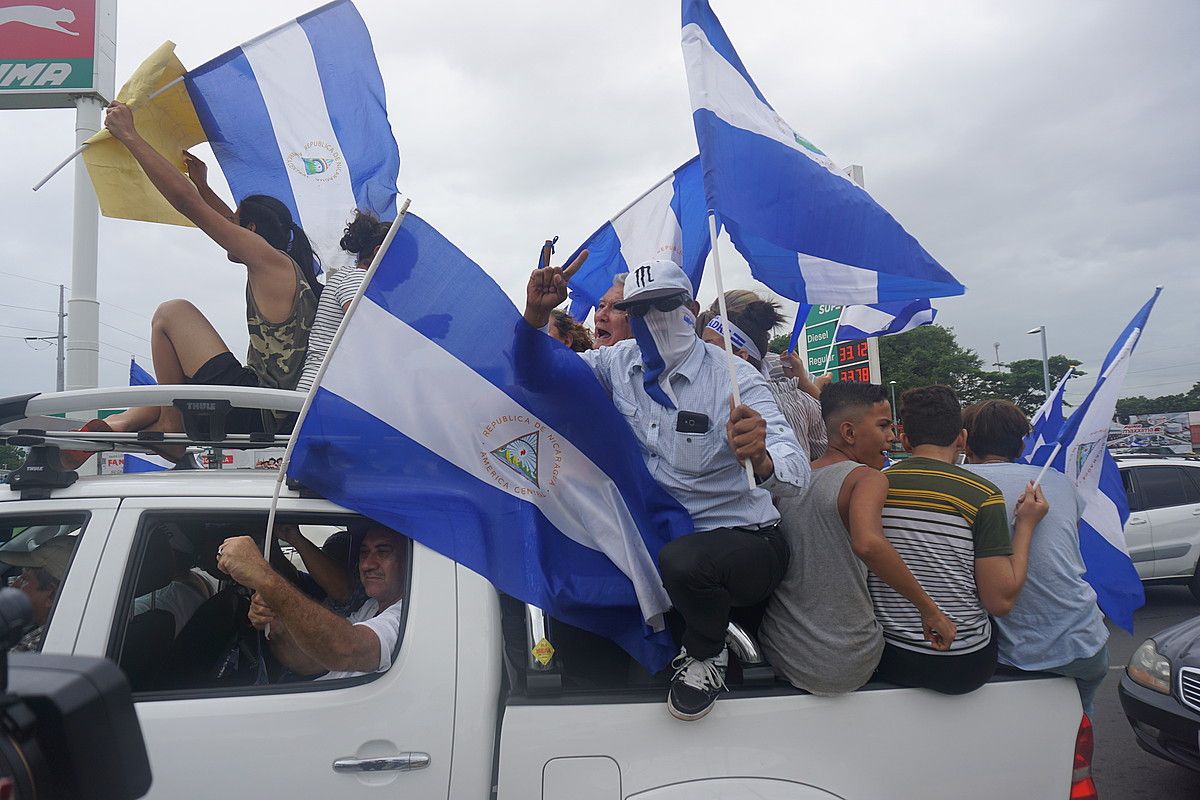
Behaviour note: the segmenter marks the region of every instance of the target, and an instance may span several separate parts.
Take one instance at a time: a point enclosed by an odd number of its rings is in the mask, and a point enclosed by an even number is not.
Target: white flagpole
[[[709,209],[708,216],[711,244],[711,248],[718,301],[719,312],[725,323],[722,327],[724,331],[722,338],[727,357],[727,362],[734,404],[739,406],[741,402],[736,373],[737,367],[736,357],[733,352],[730,336],[730,323],[727,310],[721,270],[719,262],[718,237],[714,210]],[[757,486],[752,465],[748,459],[743,462],[750,489]]]
[[[822,375],[827,375],[830,371],[830,362],[833,350],[837,343],[837,336],[841,320],[845,310],[846,306],[842,306],[839,311],[839,315],[836,323],[831,335],[831,342],[827,352],[823,367]]]
[[[406,198],[401,206],[395,219],[378,249],[355,296],[351,302],[332,340],[299,412],[277,474],[268,516],[263,549],[264,557],[269,563],[273,528],[279,499],[289,463],[302,425],[308,413],[332,355],[340,342],[349,321],[355,312],[381,261],[388,249],[406,214],[411,200]]]
[[[46,176],[33,186],[32,190],[36,192],[60,171],[81,154],[89,146],[86,142],[77,148],[61,162],[49,172]],[[141,105],[150,102],[182,81],[183,77],[178,77],[169,82],[155,91],[146,98]]]
[[[1058,440],[1050,456],[1039,472],[1034,482],[1035,489],[1040,485],[1047,471],[1062,448],[1062,441]],[[1060,380],[1060,384],[1073,376],[1074,372],[1074,368],[1072,365]],[[1052,398],[1047,398],[1048,404]]]

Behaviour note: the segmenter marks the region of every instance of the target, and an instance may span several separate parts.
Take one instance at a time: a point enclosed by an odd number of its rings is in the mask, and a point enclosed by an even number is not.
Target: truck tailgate
[[[724,695],[707,718],[688,724],[672,719],[660,697],[653,702],[605,702],[606,698],[515,699],[505,710],[501,735],[498,792],[499,799],[569,796],[575,798],[757,797],[788,798],[840,797],[846,800],[1031,797],[1066,800],[1069,794],[1075,738],[1082,713],[1074,682],[1060,677],[995,681],[968,695],[952,697],[915,689],[869,688],[837,699],[787,693],[762,696]]]

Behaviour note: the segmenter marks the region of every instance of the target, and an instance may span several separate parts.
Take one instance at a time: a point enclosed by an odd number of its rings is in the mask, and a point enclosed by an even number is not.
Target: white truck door
[[[322,681],[273,685],[171,690],[134,695],[151,763],[153,784],[148,797],[336,797],[348,800],[391,797],[446,798],[448,790],[454,703],[455,621],[455,570],[452,562],[414,543],[405,624],[391,669],[370,682],[333,689]],[[268,510],[266,501],[256,498],[144,498],[122,502],[87,607],[76,653],[98,655],[112,653],[110,639],[129,600],[120,600],[148,522],[173,515],[206,515],[208,519]],[[284,500],[279,513],[345,513],[323,500]]]
[[[1149,519],[1152,530],[1154,557],[1154,578],[1191,577],[1196,565],[1200,540],[1200,486],[1189,477],[1189,473],[1200,473],[1200,469],[1193,469],[1171,464],[1135,465],[1134,470],[1142,505]]]

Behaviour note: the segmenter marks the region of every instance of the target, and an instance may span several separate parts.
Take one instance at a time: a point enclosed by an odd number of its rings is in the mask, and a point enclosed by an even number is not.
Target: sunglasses
[[[653,308],[662,312],[673,310],[685,305],[687,298],[684,293],[633,303],[624,309],[629,316],[642,317]]]

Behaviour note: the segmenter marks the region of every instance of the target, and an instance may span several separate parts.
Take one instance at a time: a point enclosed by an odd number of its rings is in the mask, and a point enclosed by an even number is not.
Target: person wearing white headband
[[[728,326],[731,332],[731,343],[735,354],[747,361],[762,373],[780,410],[811,459],[821,458],[829,444],[818,401],[802,388],[802,380],[787,374],[787,370],[782,369],[779,357],[767,351],[771,332],[785,320],[775,301],[762,299],[746,289],[726,292],[727,319],[718,315],[715,302],[700,318],[700,333],[706,342],[723,347],[724,330]],[[797,358],[794,362],[804,376],[803,367]]]
[[[708,713],[724,685],[728,654],[724,641],[732,607],[757,605],[768,598],[782,577],[790,557],[771,495],[794,496],[806,489],[810,475],[809,460],[780,412],[762,375],[747,363],[738,359],[736,373],[742,405],[733,406],[725,350],[703,342],[695,333],[696,310],[690,280],[676,263],[653,259],[635,266],[625,279],[623,299],[614,306],[626,312],[635,338],[580,354],[610,394],[636,436],[648,471],[691,515],[696,533],[672,541],[660,551],[659,566],[668,595],[684,622],[682,645],[668,697],[669,712],[680,720],[696,720]],[[545,331],[552,309],[567,298],[567,281],[582,262],[578,260],[566,268],[534,269],[528,284],[525,321]],[[749,489],[742,461],[750,461],[758,486]]]

